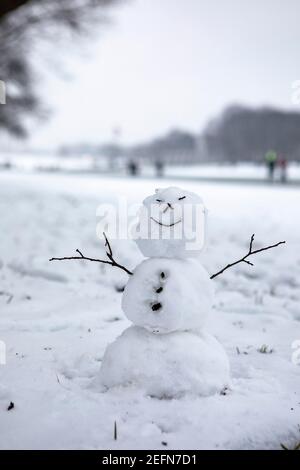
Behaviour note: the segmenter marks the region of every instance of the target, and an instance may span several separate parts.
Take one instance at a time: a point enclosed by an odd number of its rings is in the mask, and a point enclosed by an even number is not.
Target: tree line
[[[106,12],[110,6],[122,2],[120,0],[0,0],[0,79],[7,83],[6,92],[6,104],[0,106],[0,135],[5,132],[17,137],[25,137],[32,127],[30,125],[32,119],[45,119],[49,116],[46,108],[38,93],[39,69],[37,65],[40,62],[32,59],[37,57],[36,45],[47,44],[47,49],[57,61],[66,53],[66,47],[70,48],[75,39],[80,39],[80,43],[101,25],[107,22]],[[268,107],[254,109],[244,106],[231,106],[206,125],[202,132],[195,133],[180,129],[174,129],[166,134],[132,146],[125,146],[109,143],[95,147],[87,145],[88,150],[94,153],[104,154],[113,159],[118,154],[134,160],[139,159],[169,163],[189,163],[207,161],[231,162],[244,161],[263,161],[265,153],[272,150],[290,160],[300,160],[300,113],[295,111],[285,111]],[[76,148],[66,145],[63,153],[76,152]],[[46,67],[40,66],[44,71]]]

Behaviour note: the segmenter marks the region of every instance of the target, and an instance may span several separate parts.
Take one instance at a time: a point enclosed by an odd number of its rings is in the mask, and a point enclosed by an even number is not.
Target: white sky
[[[295,108],[291,101],[292,83],[300,77],[299,53],[300,49],[300,0],[131,0],[112,12],[113,25],[100,34],[96,44],[90,46],[88,58],[78,57],[67,62],[67,71],[73,76],[71,81],[57,80],[50,71],[42,88],[46,90],[48,103],[53,109],[52,119],[42,126],[36,127],[29,145],[36,147],[55,147],[63,143],[91,142],[98,143],[111,139],[113,125],[119,125],[122,130],[121,140],[125,143],[143,140],[176,127],[200,131],[209,119],[221,111],[226,105],[237,102],[252,105],[270,104],[287,108]]]

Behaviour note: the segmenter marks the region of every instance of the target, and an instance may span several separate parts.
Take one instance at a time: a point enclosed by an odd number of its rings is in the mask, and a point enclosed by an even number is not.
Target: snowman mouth
[[[166,227],[171,227],[176,225],[182,221],[182,219],[179,220],[173,223],[169,224],[165,224],[159,221],[158,221],[152,217],[150,217],[150,219],[158,224],[158,225]]]

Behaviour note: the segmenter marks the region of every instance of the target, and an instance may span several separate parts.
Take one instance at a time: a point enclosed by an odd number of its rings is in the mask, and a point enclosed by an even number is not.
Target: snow
[[[33,170],[43,172],[47,171],[56,172],[92,172],[99,171],[104,173],[109,171],[109,160],[103,155],[92,156],[88,154],[63,156],[54,154],[37,154],[33,155],[29,153],[0,152],[0,167],[9,165],[16,169],[29,172]],[[267,169],[262,157],[262,163],[242,162],[234,164],[224,163],[219,164],[215,163],[205,163],[190,165],[169,165],[164,168],[164,175],[170,178],[201,178],[245,180],[258,180],[262,181],[266,179],[268,175]],[[291,161],[288,165],[287,170],[287,179],[292,182],[300,180],[300,163]],[[141,166],[140,171],[143,176],[151,177],[155,176],[155,168],[153,164],[148,164],[146,162]],[[120,172],[124,174],[126,171],[126,160],[122,156],[116,160],[116,164]],[[275,170],[275,179],[280,181],[280,168]]]
[[[205,217],[206,211],[202,199],[196,194],[177,187],[168,187],[155,190],[155,194],[149,196],[144,200],[139,216],[139,220],[135,229],[134,237],[140,249],[145,257],[161,257],[176,258],[195,257],[202,249],[204,244],[205,224]]]
[[[178,165],[168,167],[166,170],[168,177],[182,176],[194,178],[197,177],[221,179],[223,178],[234,179],[265,180],[268,176],[268,172],[264,162],[260,163],[244,162],[240,162],[235,164],[222,163],[220,164],[213,163],[209,164],[198,164],[190,166]],[[300,167],[299,162],[289,162],[287,169],[287,179],[293,181],[297,180],[299,183],[300,175]],[[276,168],[275,173],[275,180],[280,180],[280,168]]]
[[[110,389],[117,386],[124,386],[138,387],[141,394],[154,398],[163,399],[181,398],[187,393],[191,396],[207,396],[219,393],[230,385],[229,372],[229,362],[225,351],[215,338],[204,332],[176,332],[160,335],[156,335],[142,327],[132,326],[123,332],[121,336],[107,348],[103,360],[99,378],[95,380],[101,386]]]
[[[201,328],[205,323],[207,317],[211,311],[213,300],[213,284],[204,268],[196,260],[188,260],[160,258],[149,258],[136,267],[125,288],[122,300],[122,307],[125,314],[134,324],[144,327],[154,333],[166,333],[178,330],[182,331]]]
[[[280,449],[280,443],[293,447],[300,439],[300,366],[292,362],[292,343],[300,338],[300,289],[299,190],[295,188],[184,182],[184,187],[201,195],[208,209],[208,241],[200,260],[211,274],[244,254],[248,248],[251,234],[256,232],[255,247],[263,246],[285,239],[287,244],[251,257],[255,267],[241,263],[215,279],[216,296],[213,314],[206,328],[224,346],[230,361],[232,381],[229,390],[206,397],[189,394],[181,398],[165,399],[152,398],[133,387],[117,387],[103,394],[94,385],[106,347],[130,326],[121,309],[121,293],[128,276],[117,268],[83,261],[48,262],[51,256],[71,256],[78,247],[88,256],[105,257],[103,244],[96,236],[96,208],[100,202],[116,202],[119,195],[125,195],[130,202],[138,203],[162,183],[154,180],[134,180],[55,174],[20,174],[11,171],[0,173],[0,217],[1,223],[0,286],[0,340],[6,343],[7,365],[0,364],[0,448],[7,449],[77,448],[84,449]],[[112,247],[116,258],[130,270],[143,260],[133,240],[112,240]],[[115,420],[118,428],[118,440],[114,441],[113,432]],[[14,402],[16,408],[6,411],[10,401]],[[165,185],[175,184],[171,179]]]

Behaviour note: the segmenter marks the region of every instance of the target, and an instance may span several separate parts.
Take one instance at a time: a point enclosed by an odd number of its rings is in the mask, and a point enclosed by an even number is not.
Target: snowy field
[[[109,163],[107,159],[100,156],[96,158],[89,155],[63,157],[54,155],[35,155],[12,153],[0,153],[0,168],[6,165],[11,165],[14,169],[23,171],[60,172],[96,172],[94,171],[105,172],[109,171]],[[184,165],[178,165],[166,166],[164,170],[164,176],[171,178],[183,177],[189,179],[189,178],[228,179],[245,179],[262,181],[266,179],[267,175],[267,170],[264,164],[245,163],[231,164],[196,164],[192,166]],[[300,183],[300,166],[299,162],[292,162],[288,165],[287,172],[287,180]],[[155,175],[155,170],[153,165],[144,164],[139,170],[141,175],[147,177],[151,177]],[[122,174],[126,173],[126,161],[122,155],[116,162],[118,172]],[[276,169],[275,176],[275,180],[280,180],[280,170]]]
[[[246,253],[251,234],[256,232],[255,246],[260,247],[286,239],[287,244],[252,257],[255,267],[240,264],[215,279],[216,295],[214,311],[207,328],[226,348],[231,363],[232,387],[225,394],[206,397],[191,395],[181,399],[161,400],[145,396],[142,391],[130,387],[101,393],[93,385],[106,347],[129,325],[120,308],[121,292],[128,275],[109,266],[78,261],[48,262],[51,256],[71,256],[78,247],[88,256],[104,257],[103,242],[96,237],[96,207],[103,202],[117,202],[118,195],[126,196],[130,202],[138,203],[158,185],[169,185],[173,181],[137,180],[46,174],[25,174],[3,171],[0,175],[0,210],[1,232],[0,269],[0,340],[6,343],[6,365],[0,365],[0,448],[8,449],[281,449],[281,443],[292,449],[300,440],[300,366],[292,362],[292,343],[300,338],[300,222],[299,218],[300,190],[293,188],[218,185],[210,183],[182,183],[183,187],[201,194],[209,210],[209,229],[207,246],[202,256],[203,263],[211,274]],[[132,270],[142,257],[132,240],[112,241],[115,257]],[[118,439],[114,441],[114,422],[118,423]],[[8,411],[9,402],[14,402],[14,408]]]

